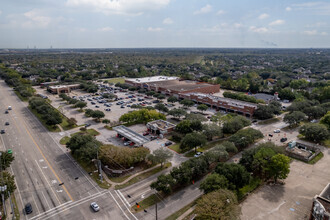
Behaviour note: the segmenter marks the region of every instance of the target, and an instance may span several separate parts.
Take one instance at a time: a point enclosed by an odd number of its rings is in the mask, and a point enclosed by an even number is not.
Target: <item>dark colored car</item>
[[[25,213],[28,214],[32,213],[33,211],[31,203],[27,203],[25,206]]]
[[[6,122],[5,125],[9,125],[9,122]]]
[[[287,138],[281,138],[280,141],[282,142],[286,142],[287,140]]]
[[[150,139],[151,141],[157,139],[157,137],[155,136],[151,136]]]
[[[90,124],[85,124],[85,126],[86,128],[92,125]]]
[[[8,114],[9,113],[7,109],[5,112],[5,114]]]
[[[172,142],[168,141],[166,143],[165,141],[165,146],[168,146],[172,145]]]
[[[273,137],[273,134],[269,134],[270,137]]]
[[[0,132],[2,134],[6,133],[4,132],[6,131],[2,129]]]

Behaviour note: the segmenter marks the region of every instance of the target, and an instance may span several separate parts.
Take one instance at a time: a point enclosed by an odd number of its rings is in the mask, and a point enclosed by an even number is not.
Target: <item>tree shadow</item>
[[[265,185],[263,189],[262,190],[262,198],[271,202],[275,202],[273,203],[280,201],[284,194],[285,189],[283,185],[277,184],[275,185]]]

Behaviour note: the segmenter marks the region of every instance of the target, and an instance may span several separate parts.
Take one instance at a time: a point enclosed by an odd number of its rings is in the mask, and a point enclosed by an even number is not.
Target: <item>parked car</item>
[[[149,132],[147,131],[143,133],[143,136],[149,135]]]
[[[269,134],[270,137],[273,137],[273,134]]]
[[[172,143],[171,141],[167,141],[166,143],[165,141],[165,146],[169,146],[173,144]]]
[[[124,104],[123,106],[122,104],[121,108],[125,108]]]
[[[124,146],[128,146],[133,142],[130,141],[126,141],[128,142],[124,142]]]
[[[204,153],[202,152],[198,152],[193,156],[195,157],[199,157]]]
[[[281,138],[280,141],[282,142],[286,142],[287,140],[287,138]]]
[[[157,136],[151,136],[150,139],[151,141],[157,139]]]
[[[8,114],[9,113],[7,109],[5,112],[5,114]]]
[[[99,108],[98,104],[97,106],[96,104],[95,108]]]
[[[5,125],[9,125],[9,122],[6,122]]]
[[[275,131],[274,129],[274,133],[280,133],[280,129],[276,129]]]
[[[5,132],[5,130],[3,128],[0,132],[2,134],[6,133]]]
[[[91,102],[92,106],[93,105],[97,104],[95,102]]]
[[[90,126],[92,125],[90,124],[85,124],[85,128],[89,127]]]
[[[31,203],[27,203],[25,206],[25,210],[24,208],[26,214],[29,214],[33,212],[32,206]]]
[[[110,110],[112,109],[109,108],[105,109],[105,111],[112,111]]]
[[[100,209],[97,203],[96,202],[92,202],[91,205],[90,205],[93,210],[93,211],[98,212]]]

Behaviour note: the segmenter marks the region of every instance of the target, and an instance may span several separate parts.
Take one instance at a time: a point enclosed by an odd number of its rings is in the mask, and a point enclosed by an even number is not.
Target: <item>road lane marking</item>
[[[134,218],[134,219],[138,220],[133,214],[130,210],[130,207],[127,207],[125,203],[122,199],[120,194],[115,190],[115,192],[121,201],[127,209],[127,210]]]
[[[49,203],[48,202],[42,190],[41,192],[46,202],[49,209],[50,209]]]
[[[50,164],[41,150],[39,146],[34,139],[31,134],[28,130],[26,126],[24,121],[23,120],[24,127],[31,139],[35,145],[38,149],[41,154],[48,165],[57,179],[58,181],[62,183],[62,182]],[[71,200],[74,201],[74,200],[71,195],[68,191],[64,185],[62,185],[63,188]]]
[[[104,195],[108,192],[106,191],[104,191],[98,195],[88,199],[82,199],[83,201],[76,203],[78,202],[72,203],[70,203],[70,206],[64,207],[63,206],[61,210],[53,210],[50,212],[52,212],[56,211],[57,212],[50,215],[51,216],[38,216],[38,220],[39,219],[45,220],[53,217],[54,216],[59,214],[63,212],[71,209],[72,208],[82,204],[92,199],[94,199]],[[47,215],[51,213],[49,212],[47,213],[45,212],[44,211],[45,215]],[[35,218],[34,216],[33,218],[29,219],[31,220]],[[43,214],[42,212],[41,214]]]
[[[111,196],[117,205],[120,209],[127,219],[130,219],[128,217],[124,211],[118,203],[114,197],[109,190],[108,192]]]
[[[48,184],[48,185],[52,191],[56,198],[59,204],[61,204],[60,200],[59,199],[57,196],[57,195],[54,191],[49,182],[48,180],[47,182],[47,179],[44,173],[40,167],[37,161],[35,159],[35,161],[43,176]]]
[[[38,212],[39,215],[40,212],[36,202],[34,197],[32,193],[32,197]]]
[[[121,192],[120,190],[117,190],[124,200],[129,207],[131,205],[129,203]]]

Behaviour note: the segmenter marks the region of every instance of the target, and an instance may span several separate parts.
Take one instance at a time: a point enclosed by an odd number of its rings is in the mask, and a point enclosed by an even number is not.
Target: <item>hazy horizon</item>
[[[45,0],[3,0],[0,9],[0,48],[24,49],[29,48],[49,49],[50,47],[63,49],[68,48],[330,48],[330,1],[319,1],[281,0],[274,2],[255,0],[248,1],[240,0],[233,2],[203,0],[181,1],[171,0],[59,0],[55,3]]]

